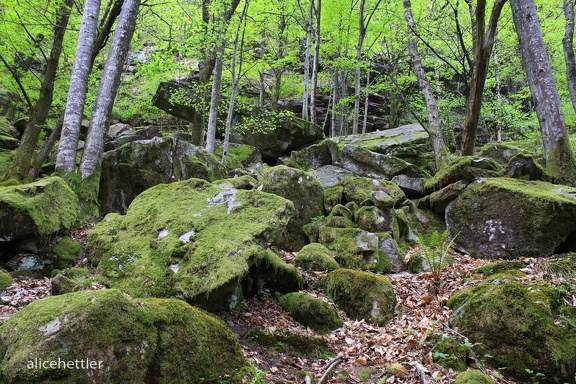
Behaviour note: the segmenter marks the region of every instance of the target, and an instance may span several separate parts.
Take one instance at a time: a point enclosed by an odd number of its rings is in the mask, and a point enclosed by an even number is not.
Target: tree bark
[[[130,44],[135,28],[137,15],[141,0],[125,0],[118,20],[118,24],[113,36],[110,49],[103,72],[95,103],[93,107],[87,138],[79,170],[83,179],[89,178],[95,172],[101,160],[104,144],[104,138],[109,125],[109,121],[116,95],[120,84],[121,74],[127,58]]]
[[[45,73],[42,82],[38,99],[30,113],[30,117],[21,140],[21,144],[17,151],[12,164],[5,176],[6,179],[14,178],[22,181],[27,174],[31,166],[31,160],[43,126],[45,124],[53,99],[54,84],[56,80],[56,75],[63,46],[63,42],[73,3],[73,0],[66,0],[58,9],[56,16],[56,22],[54,28],[54,35],[53,42]]]
[[[496,33],[497,23],[503,6],[507,0],[496,0],[493,6],[487,29],[485,25],[485,14],[486,0],[477,0],[475,23],[476,27],[475,46],[475,56],[470,94],[467,102],[466,119],[464,126],[464,133],[461,151],[461,156],[466,156],[473,155],[475,147],[478,125],[482,104],[482,100],[487,73]]]
[[[311,40],[312,29],[314,0],[309,0],[309,12],[308,19],[306,25],[306,44],[305,48],[304,71],[304,86],[302,102],[303,102],[302,109],[302,119],[309,120],[309,101],[310,95],[309,91],[310,73]]]
[[[566,130],[566,126],[556,85],[547,54],[542,35],[534,0],[510,0],[514,24],[517,31],[522,61],[532,95],[543,139],[545,154],[547,162],[547,171],[555,182],[572,185],[576,184],[576,166]]]
[[[315,16],[316,21],[314,30],[315,36],[314,40],[315,40],[314,52],[312,68],[311,84],[310,101],[310,121],[315,124],[317,119],[316,114],[316,98],[318,82],[318,68],[320,49],[320,37],[321,15],[321,0],[318,0],[316,5]]]
[[[81,125],[88,86],[88,81],[92,66],[92,56],[96,34],[96,29],[100,6],[100,0],[87,0],[84,5],[84,12],[78,38],[74,63],[71,75],[67,101],[62,126],[62,131],[58,151],[56,165],[56,170],[61,172],[65,175],[75,170],[76,166],[76,155]]]
[[[570,97],[573,108],[576,112],[576,61],[573,44],[574,30],[574,0],[564,0],[563,8],[566,21],[564,37],[562,41],[566,65],[566,75]]]
[[[437,169],[439,169],[448,162],[448,150],[445,144],[442,131],[442,123],[433,93],[422,63],[418,50],[417,43],[415,37],[415,25],[412,13],[410,0],[403,0],[405,12],[405,18],[408,25],[409,39],[409,51],[412,61],[414,72],[418,80],[419,86],[423,94],[425,102],[428,120],[428,127],[424,127],[428,133],[430,138],[434,154]]]

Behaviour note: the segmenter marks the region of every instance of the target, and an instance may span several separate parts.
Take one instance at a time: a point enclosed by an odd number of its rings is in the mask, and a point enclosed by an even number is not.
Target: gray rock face
[[[125,213],[132,200],[142,192],[155,185],[188,179],[194,177],[212,181],[226,177],[225,169],[217,159],[202,148],[178,139],[157,137],[152,139],[135,141],[115,150],[106,152],[103,159],[99,200],[101,213],[105,214],[110,212]]]
[[[96,266],[99,278],[110,286],[121,289],[137,297],[179,297],[193,304],[209,310],[223,310],[234,306],[243,292],[248,295],[255,294],[254,290],[266,288],[284,293],[298,290],[302,280],[296,269],[285,264],[279,256],[267,248],[283,231],[294,209],[294,204],[281,197],[255,190],[243,190],[223,188],[198,179],[189,180],[156,186],[145,191],[134,200],[124,217],[112,213],[91,230],[88,240],[87,252],[90,262]]]
[[[576,250],[576,189],[542,182],[525,181],[503,178],[485,178],[472,183],[446,208],[446,222],[451,236],[459,235],[454,243],[477,258],[517,258],[521,256],[536,257],[546,257],[556,252],[561,253]]]
[[[316,176],[323,186],[325,188],[333,187],[339,184],[341,180],[347,177],[356,175],[351,171],[347,170],[343,168],[331,165],[326,165],[312,171],[311,173]]]

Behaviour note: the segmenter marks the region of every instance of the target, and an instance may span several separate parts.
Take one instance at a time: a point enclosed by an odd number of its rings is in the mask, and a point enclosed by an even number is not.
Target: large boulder
[[[169,81],[160,83],[152,100],[152,105],[172,115],[187,121],[192,122],[194,118],[195,110],[194,104],[190,101],[195,101],[198,97],[197,93],[194,89],[192,84],[179,81]]]
[[[157,137],[149,140],[139,140],[124,144],[121,148],[106,152],[103,158],[100,190],[99,194],[100,212],[104,214],[112,212],[125,213],[133,199],[145,190],[157,184],[174,182],[191,178],[199,178],[211,181],[227,177],[225,167],[212,155],[202,148],[176,138],[163,138]]]
[[[340,269],[329,273],[322,281],[322,285],[326,288],[327,293],[331,296],[336,304],[350,317],[354,319],[364,319],[376,323],[380,326],[385,326],[393,317],[396,304],[396,298],[391,284],[389,280],[383,276],[366,272],[344,269]]]
[[[48,236],[70,228],[76,220],[78,209],[78,200],[75,194],[70,188],[65,181],[58,177],[50,177],[32,183],[6,187],[0,187],[0,242],[35,236]]]
[[[446,221],[451,237],[457,236],[454,244],[477,258],[517,258],[521,256],[536,257],[545,257],[557,253],[576,250],[576,189],[537,181],[523,181],[505,178],[484,178],[472,183],[446,208]]]
[[[332,330],[340,327],[343,323],[336,309],[326,302],[322,301],[307,293],[303,292],[293,292],[285,295],[279,298],[279,303],[281,307],[290,313],[296,321],[303,325],[322,333],[326,333]]]
[[[532,382],[535,378],[529,371],[543,375],[536,379],[541,383],[556,383],[573,382],[576,371],[576,329],[574,325],[576,318],[575,307],[565,305],[561,292],[558,288],[541,284],[532,286],[523,284],[515,275],[500,274],[493,276],[484,282],[458,292],[450,298],[447,304],[453,311],[449,322],[476,345],[475,352],[477,356],[490,355],[486,363],[496,368],[505,367],[501,372],[521,382]]]
[[[287,226],[287,230],[281,234],[274,240],[274,244],[285,250],[300,250],[307,242],[307,238],[302,227],[310,222],[313,218],[324,215],[324,202],[323,198],[324,188],[317,178],[311,174],[297,169],[284,166],[277,166],[270,169],[265,175],[258,189],[281,196],[291,201],[294,205],[295,211]]]
[[[132,299],[118,290],[102,290],[77,292],[46,298],[34,302],[13,316],[0,327],[0,381],[7,383],[104,383],[119,382],[191,383],[195,382],[212,383],[241,383],[247,371],[244,356],[235,336],[221,320],[191,306],[180,300],[170,299]]]
[[[175,183],[159,185],[149,189],[133,201],[125,216],[110,214],[90,232],[87,248],[90,262],[97,265],[98,279],[114,288],[119,288],[135,296],[178,297],[209,310],[218,310],[230,308],[242,297],[242,287],[245,295],[267,288],[285,293],[298,290],[302,280],[296,269],[285,264],[281,257],[266,248],[283,231],[294,209],[292,202],[281,197],[255,190],[226,189],[196,178]]]
[[[492,159],[488,158],[469,156],[464,156],[456,159],[449,164],[440,169],[434,176],[427,181],[425,188],[427,193],[438,191],[452,184],[463,181],[469,183],[478,178],[493,177],[501,176],[501,172],[503,171],[503,167]]]

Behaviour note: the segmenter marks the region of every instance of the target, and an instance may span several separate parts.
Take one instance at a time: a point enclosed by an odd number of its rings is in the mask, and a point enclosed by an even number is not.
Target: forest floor
[[[242,309],[220,314],[237,335],[247,359],[256,367],[265,382],[278,383],[451,383],[456,373],[434,363],[431,337],[455,337],[463,344],[469,343],[466,337],[450,326],[449,319],[451,312],[445,305],[450,296],[460,289],[474,285],[485,277],[474,272],[478,268],[493,261],[479,260],[455,253],[453,263],[442,270],[440,284],[435,284],[430,273],[413,274],[406,272],[385,275],[393,285],[397,300],[395,315],[389,324],[381,328],[362,320],[351,320],[340,310],[344,325],[331,333],[321,335],[299,324],[279,306],[277,299],[271,295],[260,299],[248,299],[241,305]],[[15,279],[13,283],[0,294],[0,324],[31,302],[50,295],[50,279]],[[521,258],[527,266],[521,270],[528,274],[526,281],[543,280],[560,284],[564,279],[553,278],[548,272],[546,259]],[[320,339],[330,352],[310,355],[300,351],[297,345],[290,345],[288,335],[302,335]],[[478,358],[472,356],[468,365],[481,370],[500,384],[509,384],[515,382],[506,380],[497,372],[486,368]],[[254,335],[279,335],[287,339],[265,345]],[[304,273],[308,287],[313,287],[323,273]],[[288,263],[293,263],[295,253],[280,252]],[[306,289],[308,293],[327,301],[318,290]]]

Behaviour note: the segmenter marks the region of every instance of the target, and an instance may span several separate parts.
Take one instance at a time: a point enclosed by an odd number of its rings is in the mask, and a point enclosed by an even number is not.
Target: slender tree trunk
[[[236,69],[236,65],[238,48],[241,24],[242,24],[248,5],[248,0],[244,0],[244,2],[235,33],[231,72],[232,74],[232,89],[225,129],[225,136],[223,145],[222,164],[226,166],[228,153],[230,132],[231,128],[236,95],[237,95],[238,83]],[[242,51],[240,57],[240,71],[241,73],[242,59]]]
[[[443,138],[441,117],[439,114],[433,92],[421,61],[415,37],[415,25],[412,13],[410,0],[403,0],[405,12],[405,18],[408,25],[409,37],[409,50],[415,74],[418,80],[419,86],[424,96],[428,120],[428,127],[425,127],[429,135],[434,153],[437,169],[439,169],[448,162],[448,151]]]
[[[220,92],[223,67],[223,61],[224,47],[222,41],[222,46],[217,51],[217,55],[213,78],[208,123],[206,137],[206,145],[205,147],[207,151],[213,154],[215,150],[215,144],[217,127],[218,113],[218,108],[220,104],[221,98]]]
[[[314,0],[309,0],[310,2],[308,19],[306,25],[306,45],[305,49],[304,72],[304,88],[302,102],[303,100],[302,113],[302,118],[309,121],[309,101],[310,95],[309,91],[310,73],[311,40],[312,30],[313,14]]]
[[[48,158],[52,149],[58,140],[60,136],[62,129],[64,114],[62,113],[56,125],[48,137],[44,142],[35,160],[33,165],[30,170],[28,176],[32,179],[36,179],[40,173],[42,167]]]
[[[81,25],[78,37],[75,59],[71,75],[66,108],[63,119],[61,136],[58,151],[56,165],[56,170],[61,172],[65,175],[75,170],[76,166],[76,155],[85,103],[88,86],[89,75],[92,67],[92,56],[100,5],[100,0],[87,0],[84,5],[84,11]]]
[[[315,17],[316,21],[314,30],[315,36],[314,40],[315,40],[314,52],[312,68],[312,81],[310,97],[310,121],[315,124],[317,119],[316,114],[316,98],[318,82],[318,66],[320,50],[320,37],[321,15],[321,0],[318,0],[316,6]]]
[[[573,44],[575,11],[574,10],[574,0],[564,0],[563,8],[566,21],[564,37],[562,41],[566,65],[566,74],[569,92],[573,108],[576,112],[576,61]]]
[[[121,76],[128,54],[130,44],[135,28],[137,15],[141,0],[125,0],[118,20],[118,24],[114,33],[110,49],[103,72],[95,103],[92,111],[90,124],[83,154],[79,170],[83,180],[95,173],[100,162],[103,151],[105,134],[109,126],[109,121],[115,99],[120,83]]]
[[[576,184],[576,166],[571,148],[558,92],[547,54],[542,35],[534,0],[510,0],[514,24],[517,31],[523,66],[527,76],[542,134],[548,172],[555,182],[571,185]]]
[[[360,66],[362,54],[362,49],[365,36],[366,32],[366,28],[365,24],[364,15],[365,0],[360,0],[359,17],[359,33],[356,54],[355,82],[354,103],[352,130],[353,134],[358,134],[360,101],[361,87],[360,80],[361,82],[361,66]]]
[[[494,65],[496,96],[496,100],[499,105],[502,103],[501,90],[500,68],[499,63],[498,55],[499,51],[499,42],[497,32],[496,34],[494,44],[493,55]],[[497,117],[497,141],[502,143],[502,114],[500,111]],[[498,109],[501,110],[501,108]]]
[[[362,128],[362,133],[365,134],[367,129],[368,110],[369,108],[369,100],[370,78],[370,63],[368,63],[367,68],[367,73],[366,75],[367,81],[365,89],[364,111],[364,112]]]
[[[485,83],[496,32],[497,24],[502,8],[507,0],[496,0],[493,6],[489,22],[488,27],[485,26],[485,14],[486,0],[478,0],[476,7],[476,17],[475,56],[471,88],[467,104],[467,109],[461,155],[466,156],[472,155],[474,151],[480,114]]]
[[[41,85],[39,98],[30,112],[30,117],[21,140],[21,144],[16,153],[14,160],[5,177],[6,179],[13,178],[21,180],[27,175],[31,165],[31,160],[43,126],[45,124],[53,99],[54,84],[56,80],[56,75],[63,46],[63,42],[73,3],[73,0],[65,0],[57,11],[53,42],[50,55],[47,64],[43,80]]]
[[[266,83],[265,82],[265,73],[261,71],[259,71],[259,82],[260,86],[259,93],[259,107],[264,107],[264,100]]]

